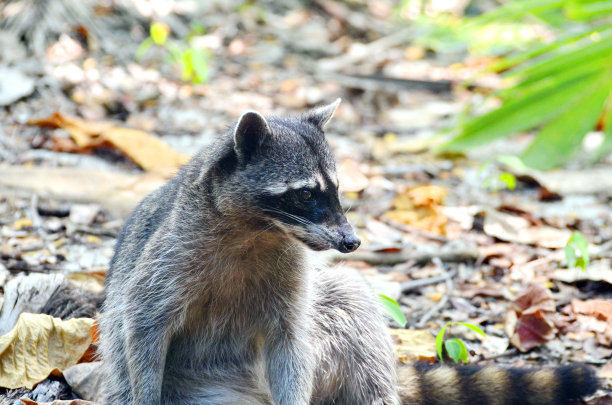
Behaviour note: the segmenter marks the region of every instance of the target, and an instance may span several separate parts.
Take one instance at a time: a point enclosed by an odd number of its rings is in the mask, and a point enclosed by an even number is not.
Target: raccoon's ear
[[[270,133],[270,129],[266,120],[262,115],[254,111],[250,111],[243,114],[240,118],[234,130],[234,149],[241,160],[242,159],[247,160],[257,152],[264,140]]]
[[[330,119],[331,119],[340,103],[341,103],[341,98],[337,98],[335,101],[328,105],[315,108],[304,115],[306,119],[320,128],[323,129]]]

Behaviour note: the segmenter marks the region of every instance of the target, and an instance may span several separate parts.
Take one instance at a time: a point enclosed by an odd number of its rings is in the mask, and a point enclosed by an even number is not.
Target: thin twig
[[[449,300],[453,287],[453,281],[450,277],[445,280],[446,284],[446,293],[442,298],[436,305],[431,308],[424,314],[416,325],[417,328],[423,328],[432,316],[438,312],[445,307]]]
[[[456,270],[453,270],[441,276],[434,277],[422,279],[407,281],[401,283],[402,292],[405,293],[411,290],[423,287],[429,285],[435,284],[446,281],[453,278],[457,274]]]
[[[492,360],[503,357],[509,356],[513,356],[517,354],[518,354],[518,350],[516,348],[512,347],[501,353],[493,355],[487,356],[482,356],[477,360],[474,361],[474,363],[479,363],[485,361]]]

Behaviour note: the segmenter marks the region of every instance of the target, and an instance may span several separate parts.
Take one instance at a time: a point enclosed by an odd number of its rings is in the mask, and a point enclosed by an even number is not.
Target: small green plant
[[[406,325],[407,321],[405,316],[401,310],[397,302],[391,298],[381,294],[379,294],[379,298],[383,306],[389,315],[399,324],[403,327]]]
[[[463,322],[449,322],[443,327],[437,335],[435,340],[436,348],[440,362],[443,362],[444,349],[448,355],[455,363],[459,363],[459,361],[468,362],[468,352],[464,342],[456,338],[445,340],[445,333],[454,325],[461,325],[468,328],[486,338],[485,334],[478,326]]]
[[[564,249],[566,262],[569,268],[579,267],[583,270],[586,270],[586,266],[590,263],[590,257],[588,249],[588,241],[579,231],[574,231],[568,240]]]
[[[174,63],[179,63],[181,67],[181,77],[183,81],[190,81],[194,83],[204,83],[208,81],[209,71],[209,60],[211,56],[210,51],[192,46],[182,44],[176,41],[169,41],[170,28],[166,24],[159,22],[154,22],[150,28],[150,36],[143,41],[136,53],[135,59],[138,60],[153,46],[159,46],[164,48],[170,53],[170,61]],[[204,33],[203,27],[199,26],[195,26],[194,31],[198,34]]]
[[[498,191],[504,187],[510,190],[516,189],[517,179],[514,174],[503,171],[488,177],[483,181],[483,188],[489,188],[493,191]],[[498,157],[496,161],[518,172],[524,172],[528,169],[518,156],[504,155]],[[493,163],[492,161],[484,162],[479,169],[480,173]]]

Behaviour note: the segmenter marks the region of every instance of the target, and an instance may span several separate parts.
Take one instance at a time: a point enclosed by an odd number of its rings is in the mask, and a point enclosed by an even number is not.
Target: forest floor
[[[309,10],[296,1],[283,5],[231,7],[213,3],[208,10],[161,17],[173,34],[169,40],[180,48],[206,47],[207,83],[181,80],[181,69],[168,59],[168,47],[152,46],[139,58],[134,57],[147,37],[147,10],[96,9],[94,15],[43,48],[44,55],[34,56],[11,30],[0,31],[0,300],[0,336],[13,328],[19,312],[55,313],[48,302],[64,278],[88,293],[91,300],[65,317],[94,315],[115,242],[127,214],[144,195],[164,183],[190,155],[206,146],[244,111],[254,109],[264,114],[295,114],[340,97],[344,100],[327,128],[327,137],[336,156],[343,202],[363,244],[357,252],[343,256],[329,252],[329,259],[362,273],[378,292],[398,301],[407,319],[406,330],[389,318],[400,361],[434,360],[433,338],[447,322],[465,322],[480,326],[488,338],[456,325],[451,332],[467,344],[471,363],[522,366],[586,363],[596,368],[604,386],[588,404],[612,404],[612,159],[590,166],[581,161],[554,172],[531,172],[492,159],[496,156],[517,153],[532,139],[530,134],[499,141],[461,156],[435,154],[440,132],[455,123],[460,113],[483,93],[457,86],[483,61],[467,58],[451,65],[441,56],[410,44],[412,28],[390,23],[391,4],[382,0],[356,10],[333,0],[315,0]],[[569,268],[566,245],[576,230],[587,239],[590,260],[585,269]],[[12,404],[18,397],[15,391],[0,389],[0,404]],[[498,81],[494,76],[480,80],[479,89],[494,88]],[[54,399],[29,393],[32,399]],[[506,187],[516,179],[516,188]]]

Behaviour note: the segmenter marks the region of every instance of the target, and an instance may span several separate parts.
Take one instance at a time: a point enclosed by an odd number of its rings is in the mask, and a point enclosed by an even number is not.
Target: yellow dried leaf
[[[165,173],[170,169],[178,168],[189,160],[189,156],[177,152],[159,138],[149,135],[145,131],[115,126],[109,123],[88,121],[74,117],[66,116],[56,113],[46,118],[27,122],[31,125],[46,127],[61,128],[69,132],[76,144],[81,148],[92,148],[107,144],[112,145],[134,161],[139,166],[148,171],[157,171]]]
[[[55,370],[63,370],[77,363],[89,347],[92,340],[91,330],[95,320],[88,318],[76,318],[66,321],[43,314],[36,314],[22,313],[13,329],[5,335],[0,337],[0,386],[12,389],[25,387],[31,389],[38,383],[45,379]]]
[[[13,226],[15,229],[19,229],[27,227],[31,227],[33,224],[32,220],[31,220],[27,218],[21,218],[19,219],[13,223]]]
[[[188,162],[189,156],[184,155],[177,152],[161,139],[151,136],[144,131],[118,127],[114,127],[102,133],[103,137],[124,153],[137,164],[144,169],[148,171],[160,169],[176,168]]]
[[[442,235],[446,233],[446,225],[448,220],[442,211],[441,206],[449,190],[442,187],[430,185],[426,185],[413,188],[400,193],[392,201],[393,209],[383,215],[391,220],[409,225],[415,228],[429,232],[433,234]]]
[[[416,187],[408,191],[408,194],[415,205],[420,206],[437,206],[442,204],[448,193],[447,189],[443,187],[432,185],[426,185],[422,186]]]
[[[431,361],[435,360],[436,356],[435,338],[429,331],[425,330],[391,329],[389,329],[394,345],[394,349],[397,359],[404,364],[409,364],[417,361],[426,360]]]
[[[90,292],[97,294],[104,292],[105,285],[106,271],[97,271],[95,272],[71,272],[64,277],[71,283],[77,287]]]
[[[101,238],[95,235],[87,235],[87,241],[90,243],[97,243],[101,242]]]
[[[434,293],[430,293],[428,296],[429,299],[435,302],[440,302],[444,295],[441,293],[437,292],[433,292]]]

